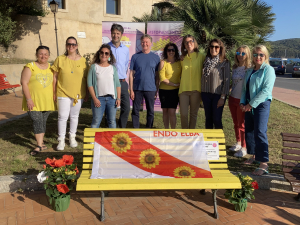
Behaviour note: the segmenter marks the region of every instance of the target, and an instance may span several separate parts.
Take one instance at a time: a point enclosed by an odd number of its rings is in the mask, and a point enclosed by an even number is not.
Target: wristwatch
[[[224,101],[225,98],[226,97],[221,95],[221,99],[223,99]]]

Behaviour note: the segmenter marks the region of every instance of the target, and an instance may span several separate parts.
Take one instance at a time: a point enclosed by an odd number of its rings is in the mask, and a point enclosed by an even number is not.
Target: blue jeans
[[[208,129],[223,129],[222,120],[222,115],[226,99],[224,101],[224,105],[218,108],[217,107],[218,102],[221,97],[221,95],[220,94],[216,94],[204,92],[201,92],[201,95],[204,106],[205,116],[205,128]]]
[[[269,117],[270,109],[270,100],[261,103],[255,108],[253,108],[253,112],[251,111],[245,113],[245,138],[246,142],[247,152],[249,154],[255,155],[255,160],[262,162],[268,162],[269,160],[268,146],[267,127]]]
[[[108,95],[105,96],[99,96],[98,99],[100,101],[101,105],[100,107],[95,107],[93,99],[91,101],[91,105],[93,116],[92,125],[91,123],[91,128],[99,128],[103,117],[104,111],[106,114],[109,128],[116,128],[116,109],[117,111],[116,105],[116,101],[112,96]]]

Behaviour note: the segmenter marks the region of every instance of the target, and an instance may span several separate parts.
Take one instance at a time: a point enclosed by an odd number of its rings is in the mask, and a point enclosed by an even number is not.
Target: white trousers
[[[77,105],[73,106],[74,99],[73,98],[63,97],[58,97],[57,101],[58,109],[58,134],[59,138],[65,138],[68,118],[70,117],[70,134],[76,134],[78,124],[78,120],[80,111],[83,101],[83,99],[78,99]]]

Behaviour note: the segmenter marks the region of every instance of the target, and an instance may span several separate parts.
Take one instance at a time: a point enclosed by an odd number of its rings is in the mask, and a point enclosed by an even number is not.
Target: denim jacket
[[[273,89],[276,77],[274,68],[269,65],[265,63],[263,63],[260,68],[251,76],[251,72],[252,74],[253,68],[248,69],[245,76],[243,84],[242,92],[240,102],[240,104],[246,104],[246,85],[248,80],[250,76],[249,90],[250,96],[250,100],[249,104],[254,108],[255,108],[261,103],[267,100],[272,100],[272,89]]]

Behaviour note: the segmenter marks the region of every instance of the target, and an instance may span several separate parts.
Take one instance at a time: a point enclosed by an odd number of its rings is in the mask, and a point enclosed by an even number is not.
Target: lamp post
[[[56,18],[56,14],[58,11],[58,3],[54,0],[52,0],[49,4],[51,11],[54,15],[55,28],[56,40],[57,52],[57,56],[59,56],[58,43],[57,33]]]

